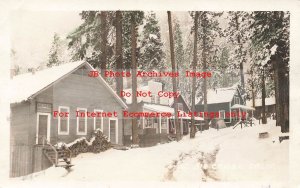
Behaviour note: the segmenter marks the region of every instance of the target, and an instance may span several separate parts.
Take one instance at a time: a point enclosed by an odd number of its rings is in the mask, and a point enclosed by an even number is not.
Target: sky
[[[15,62],[22,67],[37,67],[41,63],[47,61],[48,55],[53,39],[54,33],[58,33],[62,38],[66,36],[82,23],[78,11],[28,11],[20,10],[11,13],[11,38],[12,48],[16,53],[16,58]]]
[[[43,11],[21,10],[11,12],[11,38],[12,50],[16,53],[11,65],[18,65],[23,69],[22,72],[32,67],[36,67],[47,62],[49,52],[53,39],[54,33],[58,33],[61,38],[64,38],[77,27],[82,23],[82,21],[79,15],[80,11]],[[168,34],[167,15],[166,11],[156,12],[160,28],[161,26],[162,37],[164,42],[168,42],[166,39]],[[188,29],[186,29],[191,27],[183,27],[190,23],[190,17],[187,11],[183,12],[177,12],[173,14],[173,18],[177,18],[181,24],[184,33],[189,33]]]

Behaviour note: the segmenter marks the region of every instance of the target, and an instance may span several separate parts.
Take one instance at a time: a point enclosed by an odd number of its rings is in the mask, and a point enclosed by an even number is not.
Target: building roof
[[[96,71],[88,62],[81,61],[74,62],[68,63],[38,71],[34,73],[28,73],[19,75],[14,77],[11,81],[10,88],[11,94],[10,99],[10,103],[18,103],[29,100],[34,97],[41,92],[50,87],[55,83],[59,81],[75,71],[81,67],[84,66],[91,70]],[[110,92],[125,109],[127,106],[123,101],[113,90],[103,78],[99,75],[97,78]]]
[[[265,98],[265,104],[266,106],[270,105],[274,105],[276,104],[275,99],[274,97],[269,97],[271,98]],[[262,106],[262,99],[255,99],[255,107],[259,107]],[[246,103],[247,106],[252,106],[250,107],[254,106],[252,104],[252,100],[247,100]]]
[[[236,104],[232,106],[231,109],[237,109],[250,110],[256,110],[254,108],[247,106],[239,104]]]
[[[222,103],[231,102],[235,93],[237,93],[236,92],[238,88],[236,83],[234,86],[225,88],[211,89],[210,88],[207,92],[207,104],[211,104]],[[198,97],[196,100],[196,104],[202,104],[203,100],[202,102]]]
[[[181,94],[179,94],[179,96],[183,101],[189,110],[191,110],[189,106],[187,104],[185,100]],[[174,103],[174,98],[175,97],[169,99],[169,106],[172,106]]]
[[[144,104],[144,108],[155,111],[156,112],[169,112],[173,114],[174,112],[174,108],[167,106],[156,104]]]
[[[150,110],[157,112],[168,112],[172,114],[173,114],[173,116],[169,117],[172,119],[176,118],[174,117],[174,108],[167,106],[155,104],[144,104],[144,108]],[[191,119],[191,117],[183,116],[185,117],[179,117],[179,119]],[[195,116],[195,120],[205,120],[201,117]],[[184,111],[179,111],[182,112]]]

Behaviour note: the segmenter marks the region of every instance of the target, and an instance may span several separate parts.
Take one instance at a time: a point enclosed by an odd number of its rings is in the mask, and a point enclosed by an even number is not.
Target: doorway
[[[46,138],[50,143],[50,113],[37,113],[37,121],[36,138],[36,144],[43,144],[43,138]]]

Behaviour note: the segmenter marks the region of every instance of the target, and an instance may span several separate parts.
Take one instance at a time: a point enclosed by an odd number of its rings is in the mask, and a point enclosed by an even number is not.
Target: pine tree
[[[247,22],[249,19],[249,12],[231,11],[229,13],[228,11],[228,16],[229,22],[228,27],[225,31],[225,35],[229,38],[234,47],[232,52],[233,56],[232,57],[232,61],[236,67],[239,67],[240,73],[240,80],[243,92],[244,93],[245,86],[244,75],[244,64],[246,63],[247,47],[249,39],[249,28],[250,24]]]
[[[137,66],[138,62],[137,57],[137,36],[138,38],[137,26],[138,24],[142,24],[144,16],[144,12],[140,11],[129,11],[131,12],[127,12],[127,17],[131,18],[130,19],[130,24],[131,38],[130,36],[131,42],[130,44],[131,48],[131,56],[132,80],[132,111],[135,112],[137,111],[137,94],[136,96],[137,90],[137,76],[136,78],[137,70]],[[138,130],[137,118],[133,118],[132,121],[132,144],[134,145],[138,145],[139,143]]]
[[[73,52],[72,56],[72,60],[85,60],[91,64],[95,68],[101,68],[101,64],[103,69],[107,68],[113,64],[114,60],[114,55],[113,51],[114,41],[109,39],[115,38],[114,37],[108,38],[106,42],[104,38],[104,43],[105,44],[101,43],[103,37],[108,36],[114,36],[115,33],[113,25],[113,21],[115,17],[115,12],[107,11],[105,14],[106,19],[104,19],[104,15],[99,11],[82,11],[80,14],[83,23],[67,36],[67,38],[69,41],[69,47]],[[105,60],[106,60],[106,63],[101,63]],[[105,52],[103,45],[105,45]],[[103,29],[105,24],[105,29]]]
[[[56,66],[63,63],[61,57],[60,58],[61,52],[61,41],[59,35],[56,33],[55,32],[53,39],[52,45],[49,53],[49,60],[47,64],[47,68],[48,67]]]
[[[220,13],[219,13],[203,11],[204,12],[200,12],[198,22],[199,20],[199,26],[200,26],[198,34],[198,39],[200,44],[201,50],[201,60],[202,64],[201,67],[203,72],[212,71],[213,66],[212,65],[214,53],[213,53],[218,46],[216,46],[214,42],[217,37],[221,35],[221,30],[219,26],[219,22],[215,18],[220,16],[222,14]],[[207,96],[208,84],[207,79],[203,79],[202,90],[202,96],[203,100],[204,110],[206,113],[208,110],[207,100]],[[205,119],[205,126],[208,127],[208,121],[209,120]]]
[[[165,54],[162,49],[163,45],[161,38],[160,28],[159,28],[157,19],[155,13],[152,12],[146,17],[145,22],[146,22],[143,28],[142,38],[141,45],[140,54],[141,56],[139,64],[139,68],[148,71],[154,69],[156,69],[161,70],[165,63]]]
[[[131,41],[132,43],[131,36],[132,38],[131,26],[132,14],[136,15],[135,16],[135,21],[136,27],[138,27],[143,24],[144,16],[144,12],[140,11],[122,11],[122,40],[123,60],[123,65],[126,72],[130,72],[132,68],[132,52],[131,47],[132,49]],[[137,43],[136,51],[136,56],[137,60],[139,60],[140,52],[140,47]],[[126,77],[127,81],[126,79],[127,86],[130,86],[127,84],[130,84],[129,77]],[[138,36],[137,37],[137,42],[138,44]],[[136,35],[138,35],[138,34],[136,31]],[[137,66],[138,68],[138,64],[139,64],[138,62]]]
[[[101,30],[100,35],[101,33],[100,42],[100,51],[101,55],[100,58],[100,62],[101,74],[104,79],[106,79],[104,75],[105,72],[107,67],[107,54],[108,36],[108,27],[107,12],[105,11],[101,11],[100,16],[100,24]]]
[[[180,26],[179,21],[175,18],[173,22],[174,22],[174,46],[176,57],[175,61],[176,63],[176,67],[177,71],[180,71],[180,66],[181,68],[184,62],[184,52],[183,43],[182,32]]]
[[[197,48],[198,26],[198,22],[199,12],[196,12],[194,18],[194,52],[192,65],[193,69],[193,72],[196,72],[197,62],[197,52],[198,52]],[[196,86],[196,79],[197,78],[193,77],[192,84],[192,112],[196,111],[195,110],[195,104]],[[194,115],[192,115],[191,120],[191,127],[190,138],[194,138],[195,137],[196,129],[195,123],[195,119]]]
[[[119,72],[123,71],[123,59],[122,42],[122,12],[120,11],[116,11],[116,21],[115,25],[116,29],[116,68],[117,72]],[[120,97],[121,94],[121,91],[123,91],[123,77],[116,77],[116,89],[117,93]]]
[[[172,27],[172,21],[171,12],[169,11],[167,11],[168,17],[169,34],[170,40],[170,46],[171,60],[172,72],[175,72],[175,62],[174,45],[174,41]],[[181,134],[180,127],[178,120],[178,116],[177,114],[178,108],[178,98],[174,98],[174,120],[176,131],[176,139],[178,142],[181,138]],[[172,81],[173,91],[174,93],[177,92],[177,86],[175,77],[172,77]]]
[[[289,132],[289,36],[290,20],[290,16],[289,12],[278,11],[274,11],[270,12],[265,11],[263,12],[253,12],[252,15],[254,21],[251,26],[253,30],[252,40],[253,44],[257,46],[262,44],[264,51],[259,51],[264,60],[269,60],[267,65],[269,66],[273,73],[273,75],[275,86],[276,112],[276,125],[281,127],[281,132]]]

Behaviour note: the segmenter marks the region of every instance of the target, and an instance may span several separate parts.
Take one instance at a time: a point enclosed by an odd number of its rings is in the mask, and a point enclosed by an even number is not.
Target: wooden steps
[[[43,145],[43,152],[44,154],[52,164],[56,167],[64,167],[62,168],[68,169],[75,165],[72,165],[71,162],[72,153],[68,148],[66,149],[59,149],[55,147],[50,143],[46,140],[45,141]]]

